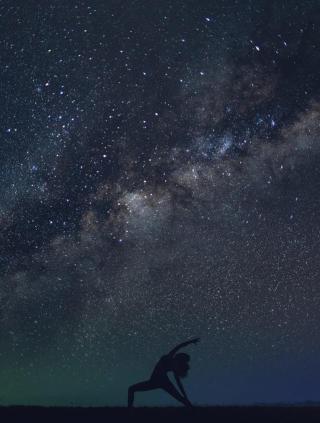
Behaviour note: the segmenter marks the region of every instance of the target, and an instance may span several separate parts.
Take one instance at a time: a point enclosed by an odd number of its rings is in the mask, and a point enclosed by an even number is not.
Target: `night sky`
[[[183,0],[28,1],[4,0],[0,2],[0,279],[0,404],[82,405],[126,405],[127,386],[148,378],[156,361],[178,343],[199,335],[201,342],[185,349],[191,356],[190,374],[183,382],[191,400],[198,404],[237,404],[261,402],[295,402],[320,400],[320,288],[319,283],[320,203],[320,2],[311,0]],[[137,393],[137,405],[177,404],[162,392]]]

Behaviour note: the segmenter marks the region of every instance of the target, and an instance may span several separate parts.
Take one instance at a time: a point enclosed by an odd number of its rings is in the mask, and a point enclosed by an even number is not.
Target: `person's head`
[[[173,361],[173,372],[180,377],[186,377],[189,369],[189,365],[190,357],[188,354],[184,353],[179,353],[174,356]]]

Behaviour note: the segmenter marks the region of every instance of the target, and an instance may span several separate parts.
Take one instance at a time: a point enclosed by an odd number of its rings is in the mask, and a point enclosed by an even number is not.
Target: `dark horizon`
[[[291,423],[305,421],[317,423],[320,407],[230,407],[221,407],[197,408],[189,410],[184,407],[158,408],[140,408],[129,409],[125,407],[121,408],[104,408],[100,409],[66,408],[62,409],[50,408],[43,408],[21,407],[19,408],[0,408],[0,416],[8,419],[17,418],[32,418],[34,422],[39,421],[43,421],[44,417],[48,421],[55,421],[60,418],[67,418],[69,422],[88,422],[101,421],[102,418],[133,419],[137,419],[141,422],[149,422],[151,417],[153,422],[161,422],[165,419],[176,422],[195,422],[193,421],[210,422],[214,420],[228,422],[267,422],[274,421],[272,422]]]

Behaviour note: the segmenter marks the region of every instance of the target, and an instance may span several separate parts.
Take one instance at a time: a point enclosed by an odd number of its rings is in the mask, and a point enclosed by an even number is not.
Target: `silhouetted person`
[[[190,356],[185,353],[177,353],[178,350],[190,344],[196,344],[200,338],[196,338],[182,343],[177,346],[166,355],[162,356],[156,365],[149,380],[130,386],[128,390],[128,407],[132,407],[134,400],[134,393],[140,391],[147,391],[157,389],[162,389],[186,406],[192,406],[192,405],[187,396],[181,381],[180,378],[186,377],[189,369],[189,364]],[[181,392],[181,394],[170,380],[167,374],[171,370],[174,374],[177,385]]]

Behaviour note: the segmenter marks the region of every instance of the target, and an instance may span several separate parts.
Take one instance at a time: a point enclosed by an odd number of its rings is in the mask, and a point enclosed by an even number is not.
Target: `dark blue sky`
[[[187,348],[191,356],[191,371],[184,383],[191,399],[200,404],[319,401],[319,274],[320,104],[320,67],[319,1],[182,1],[178,0],[72,1],[47,1],[41,2],[0,1],[0,76],[2,106],[0,112],[0,312],[1,336],[0,399],[3,404],[125,405],[128,385],[148,378],[158,358],[188,337],[201,336],[201,343]],[[137,393],[137,404],[174,404],[164,393]]]

